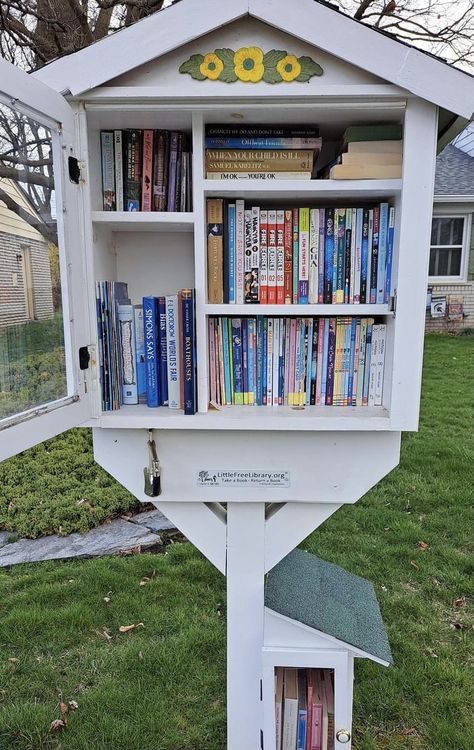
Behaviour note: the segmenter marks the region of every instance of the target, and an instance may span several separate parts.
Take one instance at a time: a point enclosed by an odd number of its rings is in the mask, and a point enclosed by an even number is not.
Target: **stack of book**
[[[172,409],[183,409],[185,414],[194,414],[196,410],[196,368],[194,290],[184,289],[175,294],[161,297],[145,297],[142,304],[133,305],[128,297],[127,284],[123,282],[101,281],[97,283],[98,357],[100,372],[102,411],[110,411],[141,402],[151,407],[166,406]]]
[[[314,163],[321,149],[321,141],[318,128],[304,126],[275,126],[255,125],[237,127],[224,125],[207,125],[205,139],[205,160],[206,178],[223,180],[250,179],[274,180],[281,179],[311,179]]]
[[[275,672],[275,712],[276,750],[334,750],[334,670],[311,668],[303,669],[276,667]]]
[[[208,198],[207,203],[208,299],[210,304],[230,303],[289,304],[388,303],[390,299],[395,217],[395,209],[384,202],[372,208],[307,208],[268,209],[257,206],[246,207],[243,200],[227,201],[220,198]]]
[[[403,146],[401,125],[395,124],[380,124],[378,125],[360,125],[347,128],[343,136],[342,152],[337,159],[328,166],[322,175],[331,179],[398,179],[402,177],[402,152]]]
[[[100,137],[101,149],[103,211],[192,211],[191,167],[192,159],[185,133],[177,131],[128,129],[128,130],[101,131]]]
[[[285,406],[296,407],[313,406],[382,406],[386,339],[386,324],[376,324],[373,318],[346,317],[314,318],[274,318],[258,316],[246,318],[210,317],[208,323],[210,390],[210,403],[219,406],[230,405]]]

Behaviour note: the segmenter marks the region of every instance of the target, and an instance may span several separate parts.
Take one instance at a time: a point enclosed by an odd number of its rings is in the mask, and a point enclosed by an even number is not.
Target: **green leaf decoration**
[[[263,60],[263,64],[266,70],[268,68],[276,67],[277,63],[287,55],[287,51],[277,50],[271,50],[264,54]],[[282,80],[280,76],[279,78],[280,82]],[[267,81],[270,82],[278,82],[276,81]]]
[[[294,79],[297,81],[302,82],[306,82],[310,80],[310,78],[316,75],[319,76],[323,74],[323,70],[320,65],[313,61],[310,57],[306,56],[302,56],[297,59],[301,66],[301,72],[299,76]]]
[[[274,84],[282,82],[282,79],[275,67],[269,68],[265,67],[263,76],[263,80],[267,83]]]
[[[179,72],[185,74],[190,74],[194,79],[199,80],[204,80],[207,78],[200,71],[200,66],[204,59],[203,55],[199,54],[193,54],[187,61],[183,62],[179,68]]]
[[[225,66],[230,65],[233,69],[234,65],[234,51],[229,48],[219,48],[215,50],[215,54],[221,59]]]
[[[238,79],[237,75],[236,75],[233,67],[228,66],[224,66],[223,70],[220,74],[218,80],[220,80],[227,83],[231,83],[237,81]]]

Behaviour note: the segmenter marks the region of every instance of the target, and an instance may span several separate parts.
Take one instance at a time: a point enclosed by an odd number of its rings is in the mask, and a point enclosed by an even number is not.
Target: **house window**
[[[457,280],[463,280],[465,273],[465,260],[467,253],[468,223],[468,216],[435,216],[432,220],[432,225],[430,249],[429,275],[430,279]]]

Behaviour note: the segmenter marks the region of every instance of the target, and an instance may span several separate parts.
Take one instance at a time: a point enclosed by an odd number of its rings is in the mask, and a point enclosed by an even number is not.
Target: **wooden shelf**
[[[204,311],[206,315],[232,316],[255,315],[274,316],[296,316],[300,317],[317,316],[366,316],[370,317],[379,316],[394,316],[394,312],[389,310],[389,306],[385,304],[360,304],[356,305],[340,304],[263,305],[255,304],[204,304]]]
[[[92,223],[103,225],[114,231],[122,231],[126,232],[135,231],[166,232],[192,232],[194,229],[194,214],[191,212],[133,212],[101,211],[92,211]]]
[[[166,407],[150,408],[143,404],[133,406],[124,406],[119,411],[105,413],[90,422],[89,426],[124,429],[207,430],[290,431],[337,430],[362,431],[369,430],[390,430],[390,413],[385,407],[352,407],[308,406],[303,408],[251,406],[226,406],[206,412],[187,416],[180,410],[172,410]]]
[[[271,199],[275,198],[293,201],[310,199],[317,200],[368,199],[379,199],[397,196],[401,193],[402,180],[284,180],[272,182],[256,179],[252,180],[244,179],[230,182],[226,180],[204,180],[202,184],[206,195],[215,197],[236,196],[243,198]]]

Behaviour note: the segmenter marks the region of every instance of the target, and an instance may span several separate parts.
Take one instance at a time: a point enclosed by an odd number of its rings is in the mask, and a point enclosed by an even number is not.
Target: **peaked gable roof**
[[[373,585],[368,581],[347,571],[340,567],[322,560],[311,554],[296,548],[271,570],[267,576],[265,591],[265,605],[272,610],[364,651],[387,663],[392,663],[392,655],[381,616]]]
[[[451,144],[446,147],[438,156],[436,160],[435,185],[434,191],[435,195],[456,196],[474,196],[474,157]]]
[[[271,3],[266,0],[233,0],[232,4],[217,0],[201,0],[198,7],[190,0],[182,0],[129,27],[119,31],[84,49],[49,64],[33,75],[58,91],[78,95],[97,87],[131,69],[142,65],[206,34],[245,16],[253,17],[365,70],[456,114],[470,119],[474,112],[474,78],[415,48],[406,45],[395,39],[334,10],[331,6],[312,0],[298,0],[296,13],[293,5],[275,0]]]

